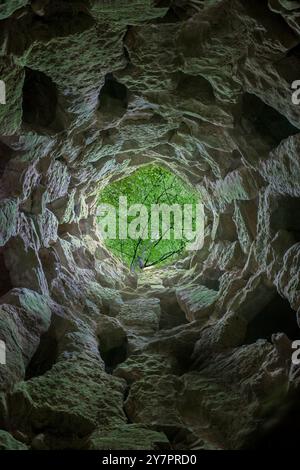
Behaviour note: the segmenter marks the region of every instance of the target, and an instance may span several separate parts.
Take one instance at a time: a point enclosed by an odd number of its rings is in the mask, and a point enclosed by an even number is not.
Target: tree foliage
[[[140,168],[129,176],[108,185],[99,193],[98,204],[109,204],[113,206],[117,209],[117,239],[105,239],[107,248],[111,251],[134,270],[140,269],[156,265],[162,265],[171,262],[183,253],[186,247],[187,241],[184,236],[182,239],[174,239],[174,218],[170,218],[170,239],[163,239],[163,235],[162,231],[158,239],[151,240],[151,234],[145,239],[139,238],[135,240],[128,238],[124,240],[119,239],[119,221],[120,215],[118,209],[120,196],[126,196],[128,205],[141,204],[147,207],[150,222],[151,208],[153,204],[166,204],[170,205],[179,204],[182,208],[184,204],[192,204],[194,209],[199,201],[199,197],[194,189],[185,184],[181,179],[161,166],[155,165],[149,165]],[[195,228],[195,210],[193,213],[193,228]],[[135,218],[128,216],[128,225]],[[99,217],[97,222],[101,224],[101,218]]]

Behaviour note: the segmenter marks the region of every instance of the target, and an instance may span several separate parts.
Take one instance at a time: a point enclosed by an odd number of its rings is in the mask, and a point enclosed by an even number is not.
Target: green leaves
[[[166,225],[163,225],[162,215],[160,213],[160,231],[155,238],[151,230],[153,224],[153,205],[172,207],[176,204],[180,206],[179,211],[186,205],[191,204],[193,209],[192,226],[195,230],[196,204],[200,202],[197,193],[178,177],[162,167],[155,165],[148,165],[139,169],[129,176],[106,186],[99,194],[98,204],[110,204],[116,208],[116,239],[106,239],[106,247],[135,271],[142,268],[169,263],[184,253],[187,241],[182,230],[182,237],[175,236],[176,226],[178,231],[178,218],[175,222],[175,213],[171,212],[165,220],[168,220],[169,239],[166,239],[167,235]],[[128,208],[136,204],[142,204],[147,210],[145,214],[149,214],[143,220],[143,227],[138,227],[138,223],[134,223],[145,236],[140,236],[135,239],[130,238],[120,239],[119,223],[122,216],[119,211],[119,197],[127,197]],[[127,216],[127,223],[128,229],[132,221],[137,221],[137,214]],[[98,222],[101,226],[102,217],[98,217]]]

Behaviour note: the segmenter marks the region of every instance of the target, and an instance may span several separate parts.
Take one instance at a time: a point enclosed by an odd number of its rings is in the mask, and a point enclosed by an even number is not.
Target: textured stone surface
[[[0,430],[0,450],[27,450],[27,446],[13,438],[10,434],[5,431]]]
[[[32,426],[36,429],[59,429],[63,433],[70,434],[74,433],[83,436],[89,433],[99,425],[104,426],[110,424],[125,422],[125,416],[122,409],[124,385],[121,380],[112,378],[101,371],[100,367],[92,362],[88,363],[78,360],[60,362],[50,371],[43,376],[18,384],[10,398],[11,415],[16,423],[20,418],[19,426],[26,428]]]
[[[129,425],[125,425],[114,428],[109,428],[102,431],[95,431],[89,438],[90,445],[89,449],[92,450],[148,450],[169,449],[169,442],[166,436],[162,433],[156,432],[146,428],[137,424],[133,424]]]
[[[7,365],[0,365],[0,449],[235,449],[259,447],[265,436],[270,448],[279,446],[272,434],[274,426],[284,423],[286,406],[294,403],[291,394],[299,395],[299,367],[291,364],[291,341],[298,339],[300,298],[299,274],[300,194],[299,139],[300,107],[292,104],[292,82],[300,79],[300,8],[297,1],[274,0],[253,2],[238,0],[130,0],[98,1],[4,0],[0,2],[0,79],[6,83],[6,105],[0,104],[0,340],[6,341]],[[137,277],[107,251],[96,229],[95,204],[99,189],[148,162],[162,164],[194,186],[205,204],[205,247],[158,271],[145,270]],[[279,432],[286,443],[299,434],[299,411],[290,427]]]
[[[1,229],[0,236],[0,240],[1,246],[5,245],[8,240],[15,234],[17,222],[17,202],[11,199],[6,200],[2,200],[0,208],[0,225]]]
[[[23,378],[27,367],[36,350],[40,340],[40,336],[47,331],[50,325],[51,315],[51,310],[48,304],[48,299],[43,297],[35,292],[27,289],[14,289],[0,299],[1,318],[1,329],[0,333],[2,341],[6,343],[6,365],[1,365],[0,378],[1,388],[11,387],[16,381]]]

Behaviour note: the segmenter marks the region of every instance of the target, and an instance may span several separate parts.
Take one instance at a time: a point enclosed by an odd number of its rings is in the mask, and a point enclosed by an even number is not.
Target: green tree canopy
[[[151,236],[150,226],[151,220],[151,210],[153,206],[165,204],[169,207],[177,204],[182,208],[186,205],[192,205],[192,226],[194,231],[196,227],[196,205],[199,201],[199,196],[193,188],[188,186],[183,180],[161,166],[155,165],[148,165],[140,168],[129,176],[108,185],[99,193],[98,204],[110,204],[116,208],[116,238],[107,238],[105,242],[108,249],[134,270],[155,265],[159,266],[173,261],[185,251],[188,240],[184,236],[179,239],[175,239],[175,219],[172,213],[170,217],[170,239],[164,239],[166,232],[162,227],[159,235],[155,240]],[[137,204],[142,204],[147,208],[148,214],[146,227],[139,227],[145,236],[134,239],[120,239],[119,226],[120,219],[119,206],[119,196],[126,196],[128,207]],[[130,215],[127,220],[127,226],[137,217]],[[103,220],[100,215],[97,220],[100,225]]]

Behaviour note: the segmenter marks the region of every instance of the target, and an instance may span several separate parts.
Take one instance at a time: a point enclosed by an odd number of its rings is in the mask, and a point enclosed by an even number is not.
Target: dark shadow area
[[[287,196],[288,197],[282,197],[278,202],[278,207],[272,212],[270,222],[271,227],[275,232],[281,230],[285,230],[294,236],[295,242],[300,242],[300,198],[295,198]]]
[[[250,344],[255,342],[259,339],[264,339],[271,341],[272,335],[281,332],[286,334],[290,340],[295,340],[300,338],[300,330],[297,323],[296,313],[290,306],[289,302],[278,294],[276,294],[266,306],[249,322],[245,339],[245,344]]]
[[[294,32],[279,12],[272,11],[272,10],[269,6],[270,2],[267,0],[260,0],[256,1],[243,1],[243,7],[248,14],[256,19],[266,30],[268,34],[272,37],[276,35],[279,37],[283,37],[287,39],[294,40],[296,36]]]
[[[283,77],[288,83],[292,84],[293,81],[300,79],[300,44],[289,50],[285,57],[283,58],[274,65],[276,69],[282,78]]]
[[[170,329],[188,323],[185,314],[181,308],[179,307],[178,302],[174,295],[165,299],[161,298],[160,300],[161,306],[161,315],[159,325],[159,329]]]
[[[51,329],[43,335],[41,337],[39,346],[27,368],[25,378],[25,380],[40,376],[44,374],[51,369],[55,362],[58,354],[58,344],[54,333]]]
[[[11,290],[13,288],[10,277],[9,272],[6,267],[4,259],[4,253],[3,255],[4,248],[0,248],[0,297],[1,297]]]
[[[176,23],[182,21],[183,21],[177,9],[175,9],[171,7],[168,11],[164,17],[158,19],[157,23],[167,23],[165,24],[172,23]]]
[[[70,223],[60,224],[58,227],[58,234],[60,238],[64,238],[69,235],[68,234],[76,236],[81,237],[82,234],[81,234],[78,223],[74,222],[72,222]],[[54,211],[53,211],[54,213],[56,212]]]
[[[220,289],[220,280],[218,279],[216,279],[204,277],[201,280],[201,284],[209,289],[217,291]],[[221,277],[221,273],[220,271],[220,275]]]
[[[156,8],[168,8],[167,13],[162,17],[157,19],[154,23],[174,23],[181,22],[186,20],[198,11],[193,3],[189,0],[161,0],[156,2]]]
[[[26,68],[25,71],[25,79],[23,89],[23,122],[34,129],[47,128],[54,131],[60,130],[55,124],[58,98],[57,97],[57,90],[56,86],[51,79],[41,72]]]
[[[126,112],[128,105],[128,94],[126,86],[118,82],[114,77],[112,73],[106,75],[104,84],[100,91],[99,100],[99,109],[100,113],[112,115],[114,117],[121,117]]]
[[[253,94],[245,93],[242,99],[241,120],[242,126],[246,135],[254,132],[260,136],[263,139],[268,141],[271,146],[278,146],[282,140],[299,133],[299,130],[290,123],[286,117],[270,106],[264,103],[260,98]]]
[[[192,98],[200,101],[201,103],[209,105],[215,102],[215,97],[213,88],[209,81],[204,78],[200,76],[194,76],[182,73],[180,74],[177,86],[177,94],[184,99],[185,98]]]
[[[118,364],[119,364],[125,361],[127,357],[127,341],[124,341],[122,345],[108,350],[106,351],[101,351],[101,347],[99,350],[101,356],[105,364],[105,371],[110,374],[111,374]]]
[[[58,36],[63,37],[82,32],[90,28],[95,24],[95,20],[90,15],[88,5],[84,2],[80,0],[50,0],[31,0],[31,6],[32,14],[30,27],[36,31],[42,30],[45,37],[46,34],[50,38]]]
[[[230,162],[230,166],[228,167],[227,172],[229,173],[236,170],[242,166],[243,165],[242,160],[242,155],[239,150],[236,149],[232,151]]]
[[[74,34],[82,32],[92,27],[95,23],[94,19],[87,14],[81,13],[73,15],[65,12],[58,13],[46,16],[33,15],[32,20],[32,27],[38,30],[43,30],[48,35],[49,39],[55,37],[65,37]]]
[[[285,56],[288,57],[294,57],[298,59],[300,62],[300,43],[298,44],[288,51],[287,55]]]
[[[291,394],[285,401],[285,403],[280,405],[278,409],[274,412],[274,409],[266,418],[264,423],[258,431],[255,437],[246,450],[258,450],[269,451],[289,449],[297,450],[299,446],[300,424],[300,406],[298,394]]]
[[[14,151],[4,143],[1,140],[0,142],[0,179],[3,174],[6,166],[9,161],[12,157],[14,153]]]

